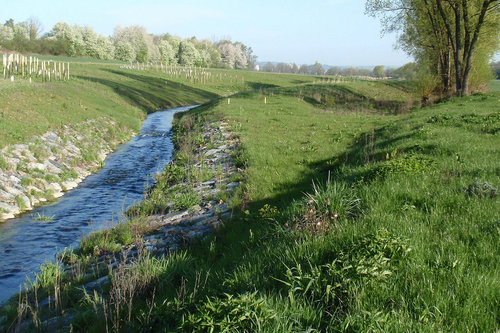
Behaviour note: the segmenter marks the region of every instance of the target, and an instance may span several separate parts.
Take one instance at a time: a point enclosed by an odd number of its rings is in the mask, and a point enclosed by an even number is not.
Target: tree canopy
[[[453,92],[457,95],[467,95],[479,88],[482,83],[490,78],[489,63],[495,52],[499,49],[500,5],[500,0],[366,0],[366,12],[371,15],[380,17],[384,28],[384,32],[399,32],[399,46],[409,54],[415,57],[420,64],[439,79],[442,94],[448,95]]]
[[[48,33],[41,35],[42,25],[36,17],[30,17],[26,22],[16,22],[10,19],[0,26],[0,47],[19,52],[31,52],[47,54],[90,57],[100,59],[114,59],[129,62],[161,62],[167,65],[173,65],[178,64],[188,66],[238,68],[236,69],[253,69],[257,57],[253,53],[252,48],[240,42],[233,42],[229,40],[211,41],[194,37],[184,39],[168,34],[156,35],[148,33],[144,27],[135,25],[124,27],[116,25],[113,36],[108,37],[98,34],[90,27],[86,26],[72,25],[65,22],[60,22],[54,25]]]

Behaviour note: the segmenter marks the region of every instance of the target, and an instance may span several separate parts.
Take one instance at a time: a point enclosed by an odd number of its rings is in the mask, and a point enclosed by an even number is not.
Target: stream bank
[[[0,151],[0,222],[13,218],[17,215],[60,197],[66,192],[78,186],[87,176],[101,168],[107,155],[116,149],[118,145],[128,140],[134,133],[126,128],[117,126],[116,122],[108,118],[103,117],[99,119],[92,119],[73,126],[64,125],[58,131],[50,131],[26,144],[18,144],[5,147]]]
[[[88,295],[106,295],[120,280],[120,272],[130,272],[124,266],[140,265],[141,258],[152,256],[162,258],[177,253],[178,249],[197,241],[223,224],[231,215],[231,200],[240,192],[241,170],[234,165],[233,157],[238,147],[238,140],[231,135],[228,124],[221,120],[203,123],[199,128],[195,136],[189,134],[175,135],[178,143],[180,137],[191,137],[188,150],[183,144],[177,151],[175,162],[166,166],[164,174],[156,175],[157,182],[148,192],[148,196],[138,205],[129,209],[130,220],[119,225],[115,228],[96,233],[83,240],[80,249],[66,251],[58,257],[62,263],[59,268],[61,276],[60,295],[79,295],[78,299],[83,298],[82,289]],[[23,313],[17,327],[22,330],[30,327],[47,329],[51,331],[58,328],[68,329],[71,321],[78,312],[71,309],[80,301],[76,299],[62,301],[58,306],[52,291],[38,291],[38,300],[32,293],[24,295],[22,309],[35,309],[38,322],[33,321],[32,314],[27,312]],[[99,241],[103,237],[112,242],[114,231],[124,225],[132,225],[131,230],[135,230],[132,236],[133,242],[117,242],[113,250]],[[178,176],[172,178],[172,173]],[[186,202],[186,197],[192,198]]]

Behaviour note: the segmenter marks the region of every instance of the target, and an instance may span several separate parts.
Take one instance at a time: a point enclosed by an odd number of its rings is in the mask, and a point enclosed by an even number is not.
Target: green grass
[[[118,308],[119,319],[109,312],[113,325],[127,332],[142,329],[178,331],[414,331],[493,332],[499,330],[500,267],[499,260],[500,215],[498,191],[500,180],[498,161],[500,142],[499,92],[494,92],[455,99],[422,109],[413,108],[414,97],[407,84],[398,82],[326,82],[322,77],[217,71],[240,77],[201,85],[184,78],[165,78],[161,73],[126,70],[100,65],[96,67],[82,67],[76,82],[106,92],[126,105],[135,105],[140,112],[146,112],[170,98],[177,102],[196,98],[202,89],[211,102],[176,117],[177,163],[166,167],[147,199],[133,213],[134,219],[111,230],[91,235],[82,242],[79,256],[97,255],[117,251],[147,229],[141,216],[165,211],[166,205],[180,193],[178,204],[184,208],[199,201],[190,191],[166,192],[170,186],[189,177],[183,166],[190,159],[189,150],[203,144],[196,132],[187,131],[214,116],[229,123],[242,146],[234,155],[236,164],[244,169],[232,221],[184,251],[167,258],[138,261],[136,268],[113,276],[111,285],[103,295],[109,304],[97,297],[66,302],[78,312],[73,327],[82,331],[112,328],[103,318],[104,305]],[[135,291],[131,315],[122,300],[117,301],[115,291],[121,289]],[[162,89],[165,79],[173,94],[169,98],[149,99]],[[155,92],[147,98],[135,89],[135,85]],[[214,98],[237,92],[228,104],[226,98]],[[140,280],[140,286],[130,286]]]
[[[58,82],[44,83],[36,81],[31,84],[21,79],[13,83],[7,80],[0,80],[0,137],[2,137],[0,148],[7,145],[29,141],[33,136],[42,134],[50,130],[55,130],[64,125],[78,124],[90,119],[97,119],[101,117],[109,118],[117,122],[119,126],[138,131],[142,121],[147,113],[166,108],[201,103],[217,96],[216,94],[196,88],[173,82],[167,85],[161,75],[155,72],[147,72],[128,70],[122,70],[116,65],[73,64],[72,69],[71,80],[67,82]]]
[[[492,80],[488,85],[488,89],[491,91],[496,91],[496,92],[500,91],[500,80],[496,79],[498,80]]]
[[[166,289],[156,290],[163,304],[154,311],[154,327],[189,330],[302,330],[306,329],[368,331],[494,331],[498,329],[499,264],[498,231],[498,196],[470,194],[475,187],[497,192],[500,176],[497,160],[500,144],[498,133],[490,131],[497,126],[498,94],[480,95],[458,99],[400,116],[378,116],[371,113],[327,112],[290,96],[273,96],[264,106],[261,95],[249,94],[231,98],[231,105],[221,102],[208,112],[224,114],[243,143],[243,158],[246,165],[247,213],[211,238],[188,250],[194,265],[184,273],[188,288],[174,282]],[[202,291],[196,284],[196,274],[211,273]],[[188,289],[187,296],[179,301],[172,289]],[[360,206],[351,213],[342,213],[342,209],[358,202]],[[483,122],[486,118],[490,122],[486,131]],[[325,228],[318,227],[318,222],[328,224]],[[310,202],[316,204],[312,215]],[[330,173],[330,183],[324,185]],[[276,205],[279,215],[271,208]]]

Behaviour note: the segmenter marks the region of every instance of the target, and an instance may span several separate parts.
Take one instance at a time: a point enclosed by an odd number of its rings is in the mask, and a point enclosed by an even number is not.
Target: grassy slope
[[[6,145],[25,142],[35,136],[65,124],[74,124],[89,119],[105,116],[112,118],[121,125],[138,131],[142,120],[147,113],[166,108],[205,102],[217,96],[215,93],[173,82],[165,85],[165,79],[155,72],[149,72],[121,69],[116,65],[73,64],[71,68],[72,78],[69,82],[54,82],[50,83],[34,82],[30,84],[24,80],[13,82],[0,80],[0,122],[0,148]]]
[[[500,170],[497,165],[500,143],[499,95],[494,93],[458,99],[403,116],[378,116],[345,112],[334,115],[290,97],[274,96],[264,106],[260,94],[233,98],[230,105],[221,102],[213,111],[225,115],[241,138],[248,162],[247,177],[248,196],[252,199],[250,213],[198,247],[187,251],[189,269],[181,270],[196,296],[174,303],[177,281],[169,279],[169,290],[160,295],[166,299],[156,312],[156,327],[211,328],[282,330],[313,328],[336,330],[355,330],[494,331],[498,326],[499,272],[499,200],[466,195],[466,188],[477,179],[500,185]],[[292,216],[301,217],[300,204],[292,199],[299,199],[303,191],[312,192],[312,181],[325,182],[329,170],[338,187],[337,195],[332,189],[319,194],[334,200],[340,196],[347,199],[353,193],[362,200],[361,215],[337,221],[327,232],[314,235],[287,231],[279,225],[292,225]],[[267,214],[257,213],[266,204],[276,205],[280,212],[270,223]],[[194,283],[197,274],[210,276],[204,290]],[[330,289],[325,289],[329,282],[335,291],[329,300]]]

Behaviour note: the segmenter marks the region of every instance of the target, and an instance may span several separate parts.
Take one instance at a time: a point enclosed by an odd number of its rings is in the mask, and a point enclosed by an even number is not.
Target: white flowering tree
[[[10,26],[0,25],[0,42],[12,41],[14,37],[14,33],[12,28]]]
[[[225,67],[233,69],[233,68],[242,69],[247,68],[248,63],[244,49],[241,43],[236,42],[234,44],[229,41],[224,41],[219,43],[219,48],[221,57],[221,61],[224,66]]]
[[[175,57],[176,53],[173,48],[172,45],[166,40],[161,40],[159,44],[159,48],[161,56],[161,62],[166,64],[169,65],[177,63]]]
[[[160,60],[161,55],[158,46],[154,42],[153,37],[147,33],[145,28],[140,26],[130,26],[126,27],[116,26],[114,32],[113,41],[116,47],[119,42],[127,42],[131,45],[134,50],[136,56],[136,60],[140,62],[156,61]]]
[[[28,40],[29,38],[29,30],[28,26],[26,22],[19,22],[17,23],[16,23],[13,30],[14,34],[14,39],[21,40]]]
[[[178,60],[180,65],[186,66],[190,66],[195,65],[197,61],[199,58],[199,53],[192,42],[188,40],[185,40],[180,42],[179,46],[178,55]]]
[[[64,43],[64,50],[69,56],[84,55],[85,53],[85,49],[82,35],[81,30],[78,26],[73,26],[65,22],[57,22],[54,26],[49,34],[50,38],[53,38]]]
[[[136,55],[135,51],[133,47],[129,42],[123,41],[119,41],[114,44],[115,48],[115,52],[114,55],[115,59],[123,61],[130,62],[134,61],[136,59]]]

